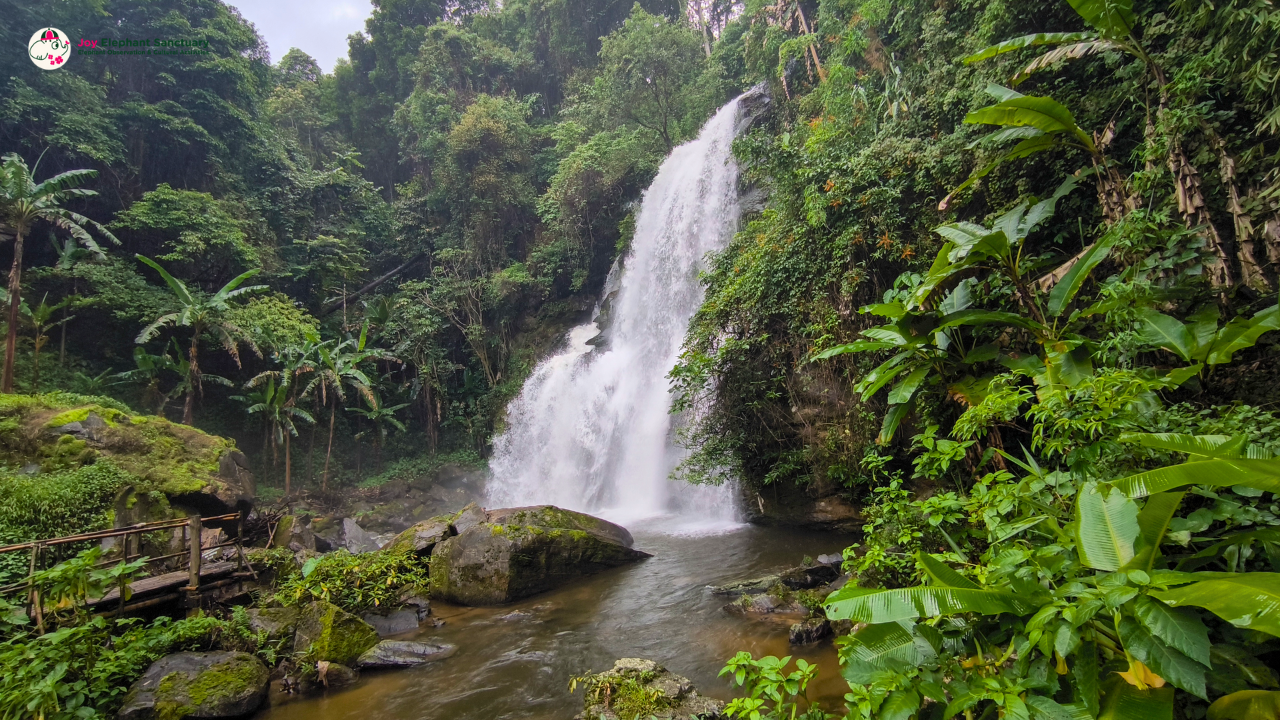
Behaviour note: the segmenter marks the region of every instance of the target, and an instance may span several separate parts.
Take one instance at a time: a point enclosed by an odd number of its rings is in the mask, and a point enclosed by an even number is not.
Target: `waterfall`
[[[668,373],[675,365],[689,322],[704,298],[698,277],[708,253],[722,249],[735,232],[739,216],[737,172],[730,144],[747,119],[741,105],[747,93],[722,107],[694,140],[673,150],[644,194],[630,250],[619,277],[616,266],[606,285],[607,323],[598,307],[595,319],[568,332],[564,349],[541,362],[507,410],[507,431],[495,438],[488,493],[490,506],[550,504],[595,514],[623,524],[646,520],[661,528],[678,532],[712,529],[736,523],[735,492],[729,485],[695,487],[668,478],[684,454],[675,444]]]

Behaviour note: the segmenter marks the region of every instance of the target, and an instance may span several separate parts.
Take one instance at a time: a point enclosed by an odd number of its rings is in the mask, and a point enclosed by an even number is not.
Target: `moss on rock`
[[[185,717],[212,718],[230,718],[243,716],[257,709],[266,698],[269,672],[263,663],[253,655],[237,652],[214,652],[210,653],[179,653],[167,656],[155,662],[131,689],[118,716],[122,720],[180,720]]]
[[[294,644],[294,652],[305,653],[310,662],[323,661],[353,666],[363,653],[376,645],[380,640],[375,629],[359,618],[328,602],[316,601],[303,607],[297,622]]]

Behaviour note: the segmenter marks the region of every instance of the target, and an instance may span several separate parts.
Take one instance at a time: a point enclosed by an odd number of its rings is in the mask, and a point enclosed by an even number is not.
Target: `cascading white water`
[[[565,349],[541,362],[507,410],[508,429],[495,440],[488,491],[490,507],[549,504],[600,515],[622,523],[661,518],[660,527],[682,531],[711,529],[736,523],[735,493],[731,486],[696,487],[667,479],[683,455],[673,441],[669,372],[675,364],[690,320],[704,298],[698,275],[709,252],[722,249],[735,231],[739,216],[736,169],[730,147],[743,121],[741,96],[720,109],[694,140],[673,150],[644,195],[630,252],[626,259],[612,306],[604,350],[586,342],[601,332],[595,320],[570,331]]]

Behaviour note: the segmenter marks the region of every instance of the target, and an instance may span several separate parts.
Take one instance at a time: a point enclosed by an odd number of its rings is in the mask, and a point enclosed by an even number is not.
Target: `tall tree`
[[[8,281],[9,307],[3,374],[0,380],[0,392],[12,393],[14,383],[14,363],[21,299],[22,264],[25,238],[37,221],[48,222],[66,231],[94,254],[101,255],[102,251],[84,226],[92,226],[104,237],[118,244],[118,240],[100,224],[61,206],[71,198],[96,195],[95,191],[76,186],[98,175],[94,170],[73,170],[61,173],[40,183],[34,181],[34,172],[19,155],[11,153],[5,156],[0,167],[0,205],[14,234],[13,259]]]
[[[138,259],[158,272],[171,290],[178,304],[178,310],[161,315],[144,328],[137,337],[136,342],[142,344],[152,339],[166,326],[191,327],[191,337],[188,352],[188,378],[182,423],[192,425],[195,396],[201,392],[201,372],[198,362],[199,341],[204,332],[211,331],[217,335],[223,346],[239,366],[239,346],[240,342],[252,343],[239,328],[229,322],[225,315],[230,309],[232,300],[250,293],[266,289],[264,284],[239,288],[243,282],[259,273],[261,269],[253,269],[235,277],[211,296],[189,290],[185,283],[176,279],[150,258],[139,255]]]

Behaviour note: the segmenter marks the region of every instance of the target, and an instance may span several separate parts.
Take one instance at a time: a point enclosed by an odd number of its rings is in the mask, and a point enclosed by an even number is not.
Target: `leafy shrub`
[[[112,501],[119,490],[136,478],[107,461],[100,461],[95,464],[75,469],[32,476],[8,473],[0,474],[0,496],[5,499],[0,505],[0,543],[8,544],[75,534],[109,527],[111,521]],[[9,583],[25,577],[30,556],[22,553],[8,553],[0,556],[0,583]],[[64,548],[60,550],[70,553],[82,548]]]
[[[358,613],[375,607],[394,606],[406,588],[426,588],[428,581],[427,567],[413,553],[384,551],[355,555],[344,549],[318,557],[308,559],[299,572],[280,583],[275,599],[283,605],[295,605],[317,600],[330,602],[350,612]]]
[[[45,635],[22,634],[0,644],[0,718],[44,718],[48,720],[66,720],[113,716],[131,684],[154,661],[173,651],[207,649],[222,622],[215,618],[200,616],[181,620],[160,618],[148,624],[136,619],[112,621],[96,617],[81,625],[63,628]]]

